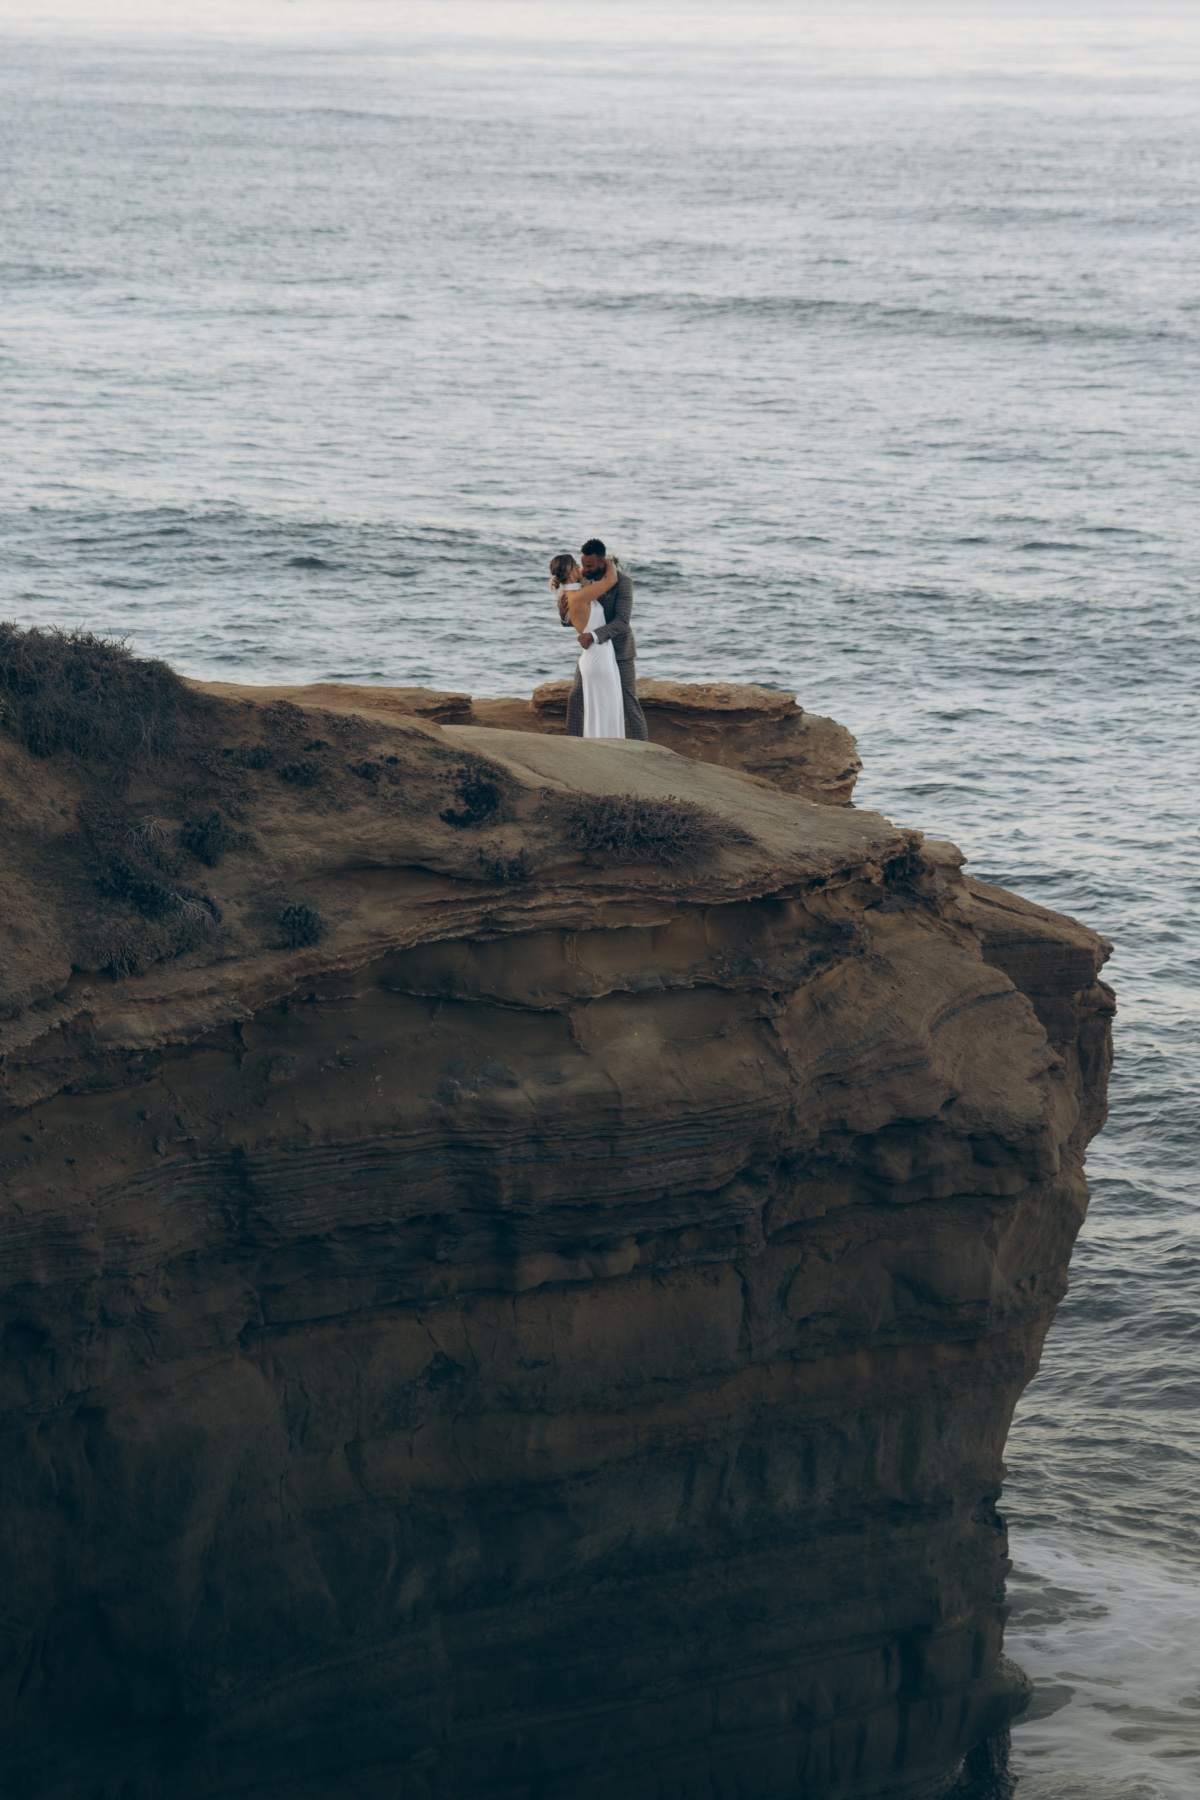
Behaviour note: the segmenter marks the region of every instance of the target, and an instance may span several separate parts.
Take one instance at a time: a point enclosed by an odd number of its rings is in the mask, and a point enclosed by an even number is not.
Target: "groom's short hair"
[[[588,556],[605,557],[607,553],[604,543],[596,537],[583,543],[580,554]]]

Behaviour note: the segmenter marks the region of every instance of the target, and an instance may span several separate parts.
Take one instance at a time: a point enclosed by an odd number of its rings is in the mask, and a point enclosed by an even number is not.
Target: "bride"
[[[625,738],[624,697],[613,642],[592,642],[580,652],[579,667],[583,690],[584,720],[583,736],[593,738]],[[568,617],[579,638],[598,632],[606,623],[603,605],[596,595],[615,583],[615,570],[606,581],[583,587],[583,572],[569,552],[554,556],[550,561],[551,589],[566,592]]]

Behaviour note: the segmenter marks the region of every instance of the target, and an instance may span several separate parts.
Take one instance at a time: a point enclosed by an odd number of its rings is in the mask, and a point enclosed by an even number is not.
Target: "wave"
[[[1033,318],[1002,312],[989,313],[915,306],[890,306],[879,302],[778,295],[706,295],[663,291],[546,291],[545,304],[604,312],[649,311],[699,319],[725,317],[799,323],[839,322],[891,331],[1016,338],[1041,342],[1064,341],[1160,344],[1164,342],[1200,344],[1200,333],[1157,325],[1134,325],[1117,322]]]
[[[1013,1733],[1022,1800],[1194,1800],[1200,1784],[1200,1571],[1085,1550],[1064,1540],[1029,1538],[1015,1532],[1009,1593],[1013,1608],[1005,1647],[1035,1680],[1033,1704]]]

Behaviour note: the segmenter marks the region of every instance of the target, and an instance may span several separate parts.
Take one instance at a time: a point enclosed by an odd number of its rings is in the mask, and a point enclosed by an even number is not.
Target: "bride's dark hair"
[[[551,558],[550,562],[551,586],[556,589],[562,587],[570,577],[571,570],[575,567],[576,559],[571,553],[560,553]]]

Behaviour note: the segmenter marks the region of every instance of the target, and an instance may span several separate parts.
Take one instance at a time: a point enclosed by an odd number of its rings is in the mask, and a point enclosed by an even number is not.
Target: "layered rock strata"
[[[1107,946],[1082,926],[962,876],[958,853],[871,813],[800,797],[853,765],[851,748],[772,783],[727,765],[713,716],[694,709],[707,760],[684,757],[686,703],[670,711],[678,746],[581,743],[527,725],[507,730],[342,690],[290,700],[210,694],[191,747],[109,790],[77,758],[36,758],[0,731],[6,1013],[0,1028],[4,1529],[0,1545],[6,1793],[19,1800],[133,1796],[540,1800],[936,1796],[959,1781],[963,1758],[1007,1726],[1020,1686],[1001,1656],[1007,1547],[998,1502],[1005,1431],[1057,1305],[1086,1201],[1083,1149],[1103,1118],[1111,994],[1096,980]],[[612,794],[643,803],[629,818],[692,821],[668,863],[594,824]],[[746,761],[768,767],[767,731],[746,700]],[[192,925],[171,935],[147,898],[156,882]]]

